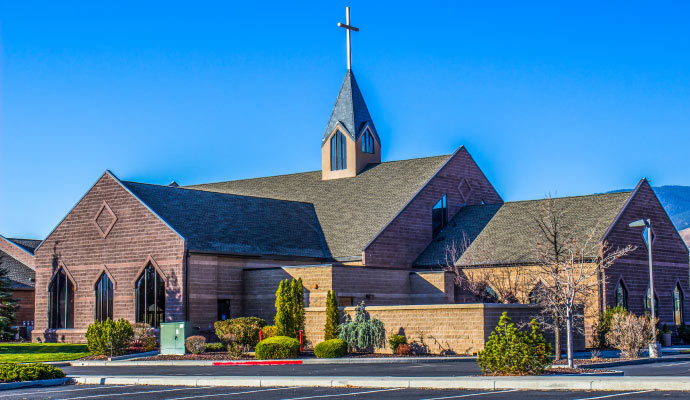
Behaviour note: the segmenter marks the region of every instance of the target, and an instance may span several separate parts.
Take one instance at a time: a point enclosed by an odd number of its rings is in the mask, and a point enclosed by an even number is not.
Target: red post
[[[300,351],[301,353],[303,350],[303,334],[302,330],[297,331],[299,332]]]
[[[262,332],[260,329],[259,331],[259,342],[263,340],[262,336]]]

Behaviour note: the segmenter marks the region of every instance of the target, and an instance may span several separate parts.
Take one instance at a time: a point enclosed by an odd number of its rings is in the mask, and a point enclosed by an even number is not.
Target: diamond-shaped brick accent
[[[458,190],[465,203],[469,203],[468,202],[470,198],[473,188],[471,184],[468,179],[464,178],[463,178],[458,187]]]
[[[100,234],[102,238],[105,238],[110,232],[117,221],[117,217],[107,203],[106,204],[105,200],[94,217],[93,222]]]

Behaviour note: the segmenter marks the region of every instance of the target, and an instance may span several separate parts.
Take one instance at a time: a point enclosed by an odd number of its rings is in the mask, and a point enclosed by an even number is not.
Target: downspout
[[[188,291],[189,285],[188,269],[189,261],[189,252],[187,248],[187,242],[185,241],[184,259],[183,264],[184,264],[183,268],[184,290],[184,297],[185,317],[185,321],[189,321],[189,295]]]

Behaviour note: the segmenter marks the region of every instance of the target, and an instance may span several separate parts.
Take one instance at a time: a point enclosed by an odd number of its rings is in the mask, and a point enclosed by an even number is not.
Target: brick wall
[[[386,266],[409,267],[426,247],[432,239],[432,207],[442,198],[443,194],[447,194],[448,214],[449,221],[464,204],[479,204],[483,201],[488,204],[503,202],[501,198],[463,146],[441,169],[397,217],[364,249],[363,254],[364,264],[372,266]],[[473,188],[465,201],[458,188],[463,179],[467,180]]]
[[[34,289],[14,289],[12,292],[12,297],[18,300],[19,309],[17,311],[15,321],[15,325],[21,326],[26,321],[29,326],[30,322],[34,321]]]
[[[507,311],[513,322],[519,325],[526,323],[538,314],[539,308],[531,305],[500,304],[439,304],[433,305],[370,306],[366,308],[370,316],[382,321],[386,329],[387,337],[393,334],[404,334],[416,350],[436,354],[475,354],[482,349],[491,332],[498,323],[502,312]],[[323,340],[323,330],[325,322],[325,308],[321,307],[306,308],[305,336],[312,346]],[[584,349],[584,339],[580,335],[575,340],[576,349]],[[342,312],[354,317],[355,307],[345,307]],[[376,352],[391,353],[387,347]],[[547,334],[547,339],[552,340],[551,336]]]
[[[618,220],[611,229],[606,239],[614,247],[623,247],[629,244],[637,246],[637,250],[630,255],[623,258],[605,272],[606,282],[604,289],[605,305],[615,306],[615,292],[618,282],[622,280],[628,291],[628,306],[630,311],[640,314],[644,312],[644,301],[649,282],[647,249],[641,235],[642,228],[629,228],[628,224],[633,221],[645,218],[650,218],[656,237],[653,247],[654,277],[654,285],[659,304],[658,314],[661,323],[673,324],[673,290],[678,283],[684,293],[685,322],[690,322],[690,299],[688,250],[647,182],[643,181]]]
[[[125,318],[131,321],[135,320],[134,285],[140,271],[150,258],[155,261],[166,276],[166,308],[165,317],[167,321],[182,320],[186,317],[183,300],[184,290],[184,241],[118,183],[108,174],[104,174],[71,211],[36,252],[36,272],[35,327],[32,340],[64,341],[83,342],[85,330],[94,320],[95,297],[94,284],[106,268],[114,280],[114,319]],[[53,273],[63,264],[75,281],[74,329],[64,329],[56,332],[48,329],[48,286]],[[118,219],[105,239],[93,221],[105,201]]]

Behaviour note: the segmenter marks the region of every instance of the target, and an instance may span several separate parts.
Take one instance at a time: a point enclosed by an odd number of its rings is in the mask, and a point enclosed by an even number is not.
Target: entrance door
[[[227,299],[218,299],[217,308],[218,315],[218,319],[219,321],[223,321],[227,319],[230,319],[231,311],[231,300]]]

